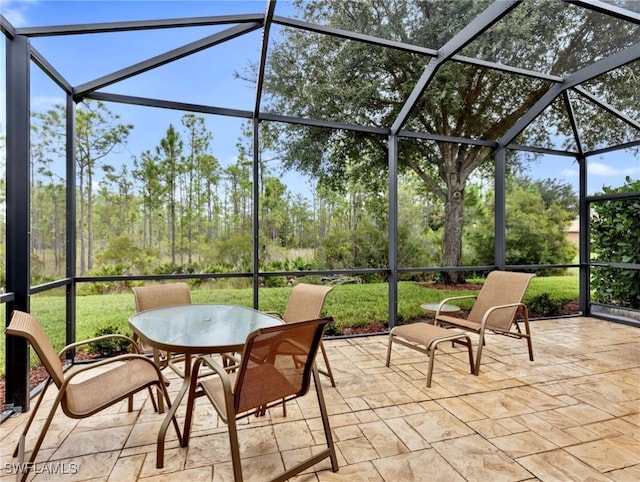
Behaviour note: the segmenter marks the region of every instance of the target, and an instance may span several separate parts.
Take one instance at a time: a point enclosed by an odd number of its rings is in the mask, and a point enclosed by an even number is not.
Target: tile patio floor
[[[640,329],[585,317],[532,321],[535,362],[529,362],[524,341],[489,335],[479,378],[469,374],[465,350],[442,343],[435,365],[432,388],[425,388],[426,356],[395,344],[391,368],[385,367],[386,335],[325,341],[337,382],[335,389],[322,377],[341,469],[334,474],[327,459],[294,480],[299,481],[535,481],[640,481]],[[134,412],[128,413],[124,402],[114,409],[80,421],[56,415],[38,458],[50,471],[77,468],[76,474],[47,474],[45,469],[29,478],[36,481],[226,481],[232,478],[226,426],[219,424],[211,408],[200,398],[189,448],[179,448],[175,434],[169,429],[164,469],[155,468],[155,439],[162,416],[155,413],[145,393],[137,395]],[[314,392],[294,403],[289,403],[286,419],[280,409],[272,409],[264,419],[251,418],[241,424],[240,440],[245,480],[261,482],[322,442],[322,431]],[[0,481],[16,479],[10,474],[11,452],[27,416],[22,414],[1,424]],[[27,437],[27,450],[34,445],[34,436]],[[176,391],[180,382],[176,378],[169,388]],[[185,412],[181,406],[180,423]]]

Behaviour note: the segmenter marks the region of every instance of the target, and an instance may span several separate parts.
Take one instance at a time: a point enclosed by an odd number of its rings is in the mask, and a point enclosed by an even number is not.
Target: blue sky
[[[104,88],[107,92],[252,111],[256,88],[249,82],[237,78],[236,73],[246,73],[250,64],[258,61],[262,31],[258,30],[175,62]],[[76,86],[226,29],[233,25],[171,29],[152,31],[32,38],[31,43],[63,77]],[[127,1],[13,1],[1,0],[1,13],[16,27],[23,27],[212,16],[249,13],[265,13],[266,1]],[[120,122],[135,125],[125,148],[106,160],[115,167],[125,162],[130,164],[131,156],[138,156],[145,150],[155,150],[170,124],[180,129],[183,112],[110,103],[107,108],[120,116]],[[238,141],[251,144],[242,134],[242,125],[247,120],[230,117],[202,115],[213,135],[211,151],[224,167],[236,161]],[[61,90],[32,63],[32,112],[43,112],[65,102]],[[278,161],[269,164],[294,193],[308,194],[310,184],[296,173],[282,172]],[[282,15],[287,2],[280,2],[278,10]]]
[[[246,72],[249,64],[257,62],[262,31],[256,31],[192,56],[105,88],[107,92],[249,110],[254,106],[254,86],[234,76],[238,72]],[[225,29],[225,26],[154,30],[149,32],[130,32],[73,36],[34,38],[32,44],[72,85],[76,86]],[[263,13],[266,7],[265,0],[151,1],[78,1],[0,0],[1,13],[16,27],[191,17],[245,13]],[[109,109],[121,116],[122,122],[135,124],[126,150],[117,154],[126,163],[133,156],[139,156],[143,150],[154,148],[164,136],[169,123],[179,128],[182,112],[170,111],[115,104],[109,104]],[[627,151],[589,159],[588,192],[598,191],[603,185],[614,186],[622,184],[626,175],[640,179],[640,158]],[[237,153],[236,143],[241,136],[242,119],[206,115],[207,125],[213,134],[212,151],[224,167],[233,162]],[[552,177],[577,186],[578,169],[572,158],[544,156],[532,168],[530,175],[541,178]],[[65,100],[57,87],[33,66],[32,71],[32,111],[44,111]],[[293,173],[278,173],[292,191],[305,193],[309,190],[306,182]],[[279,0],[276,14],[287,15],[287,3]],[[276,160],[272,168],[279,168]]]

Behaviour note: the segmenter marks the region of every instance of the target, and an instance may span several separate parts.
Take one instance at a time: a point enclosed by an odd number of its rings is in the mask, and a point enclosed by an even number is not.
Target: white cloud
[[[625,167],[621,168],[616,168],[610,165],[597,162],[589,162],[588,165],[588,171],[589,175],[610,176],[631,176],[636,174],[640,174],[640,162],[636,167],[630,166]]]
[[[20,27],[29,26],[29,23],[27,13],[30,8],[40,0],[2,0],[2,13],[14,27]]]
[[[640,161],[636,167],[627,165],[627,166],[617,168],[609,164],[598,162],[588,162],[588,172],[589,176],[601,176],[605,177],[624,176],[632,176],[640,174]],[[575,169],[562,169],[561,175],[568,178],[573,177],[579,177],[579,170]]]

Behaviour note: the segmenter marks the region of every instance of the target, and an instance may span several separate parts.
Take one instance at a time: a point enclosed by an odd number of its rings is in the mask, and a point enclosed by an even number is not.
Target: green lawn
[[[376,321],[386,322],[388,307],[388,284],[373,284],[336,285],[325,302],[325,313],[334,317],[336,327],[363,326]],[[109,328],[124,333],[130,332],[127,322],[128,317],[136,311],[132,292],[128,291],[122,294],[77,296],[77,340],[93,337],[100,329]],[[64,292],[57,289],[55,295],[50,292],[33,296],[31,300],[31,313],[43,324],[57,351],[64,346],[65,326],[65,315]],[[451,291],[423,287],[413,282],[400,282],[398,292],[398,316],[401,322],[425,316],[419,307],[423,303],[435,303],[447,297],[477,293],[473,291]],[[532,280],[525,296],[525,302],[543,293],[548,293],[552,301],[567,301],[578,299],[578,276],[562,276],[558,277],[537,277]],[[202,288],[194,287],[192,291],[192,302],[197,303],[222,303],[252,306],[252,289],[234,289]],[[283,312],[292,288],[260,288],[260,309]],[[4,376],[5,339],[0,339],[0,354],[2,361],[0,376]],[[457,303],[464,309],[471,308],[472,300]],[[32,364],[38,361],[32,357]],[[4,320],[4,309],[1,316]]]

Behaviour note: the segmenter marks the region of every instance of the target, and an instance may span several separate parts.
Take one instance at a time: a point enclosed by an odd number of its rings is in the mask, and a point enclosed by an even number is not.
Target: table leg
[[[161,469],[164,465],[164,449],[166,433],[169,425],[174,418],[176,412],[185,394],[190,387],[191,377],[191,354],[185,354],[185,363],[183,383],[174,400],[163,421],[158,434],[157,447],[157,460],[156,467]],[[178,427],[176,427],[180,445],[183,446],[183,440]]]
[[[191,369],[196,372],[191,378],[191,385],[189,388],[189,393],[187,399],[187,405],[185,417],[185,422],[183,430],[182,443],[182,447],[187,447],[189,442],[192,422],[195,400],[199,395],[197,394],[198,374],[200,366],[200,361],[196,361],[194,367]]]

